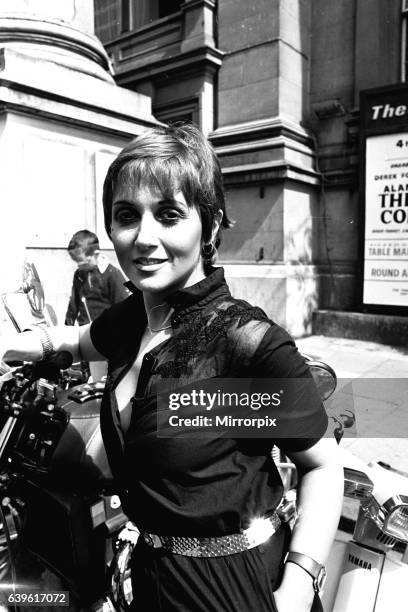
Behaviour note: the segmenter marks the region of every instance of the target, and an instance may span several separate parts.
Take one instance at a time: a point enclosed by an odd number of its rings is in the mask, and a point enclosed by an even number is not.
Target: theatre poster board
[[[361,93],[361,147],[362,155],[360,196],[362,200],[363,219],[362,230],[361,300],[363,309],[375,312],[397,312],[408,314],[408,85],[399,85],[373,90],[366,90]]]

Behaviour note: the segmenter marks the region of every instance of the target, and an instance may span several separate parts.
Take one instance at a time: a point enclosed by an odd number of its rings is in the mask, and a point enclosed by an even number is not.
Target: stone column
[[[111,244],[104,232],[101,198],[102,183],[108,166],[123,146],[133,137],[156,122],[151,113],[150,97],[117,86],[110,73],[107,54],[93,32],[93,0],[0,0],[0,168],[0,212],[1,216],[0,245],[0,292],[19,287],[22,252],[25,246],[26,258],[36,263],[45,288],[47,301],[55,307],[60,321],[64,318],[74,267],[66,252],[68,241],[75,231],[86,228],[97,233],[108,256],[115,262]]]
[[[101,43],[94,35],[93,10],[93,2],[89,0],[0,0],[0,47],[17,50],[37,58],[52,61],[69,68],[83,72],[107,81],[112,82],[112,78],[109,72],[109,64],[107,55]]]
[[[313,137],[303,125],[308,116],[311,20],[310,16],[311,0],[257,0],[251,3],[244,0],[218,0],[218,45],[225,55],[218,76],[218,126],[211,136],[221,159],[232,217],[236,220],[236,227],[230,232],[225,232],[221,249],[228,278],[236,295],[257,303],[274,319],[288,328],[293,335],[303,335],[311,330],[311,314],[316,304],[317,278],[313,249],[313,230],[316,201],[316,188],[319,178],[315,170]]]

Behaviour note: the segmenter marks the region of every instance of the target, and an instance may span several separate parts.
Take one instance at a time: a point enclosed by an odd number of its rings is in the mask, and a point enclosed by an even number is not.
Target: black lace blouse
[[[169,296],[168,301],[174,309],[172,319],[173,335],[144,356],[134,397],[130,424],[125,436],[121,430],[114,390],[135,360],[146,324],[146,317],[142,295],[134,288],[132,296],[104,312],[91,326],[91,338],[97,350],[107,357],[109,366],[105,396],[101,408],[101,429],[112,471],[122,493],[122,502],[126,513],[140,529],[164,535],[214,536],[237,532],[246,528],[252,518],[264,515],[276,509],[282,494],[282,484],[270,452],[275,441],[285,452],[307,450],[326,432],[327,417],[317,393],[312,390],[307,398],[302,398],[302,415],[298,406],[293,412],[293,419],[308,416],[309,428],[303,437],[280,440],[261,438],[203,438],[181,437],[161,438],[157,436],[157,385],[166,378],[177,379],[182,387],[194,381],[218,377],[300,378],[311,376],[290,335],[269,319],[263,311],[231,296],[221,268],[215,268],[203,281]]]

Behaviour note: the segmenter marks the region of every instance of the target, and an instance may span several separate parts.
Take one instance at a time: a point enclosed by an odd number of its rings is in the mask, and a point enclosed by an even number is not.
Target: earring
[[[201,252],[202,252],[203,259],[207,261],[212,261],[214,258],[216,254],[217,250],[215,246],[211,241],[210,243],[204,244],[203,244]]]

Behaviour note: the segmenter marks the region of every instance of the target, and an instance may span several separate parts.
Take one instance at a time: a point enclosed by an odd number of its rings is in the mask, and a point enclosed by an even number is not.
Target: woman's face
[[[146,184],[136,187],[129,181],[125,184],[119,181],[113,195],[111,236],[119,262],[124,272],[137,288],[150,296],[152,302],[161,301],[165,296],[174,291],[194,284],[204,278],[201,254],[202,223],[196,206],[189,207],[182,193],[177,191],[170,199],[165,198],[158,188]]]

